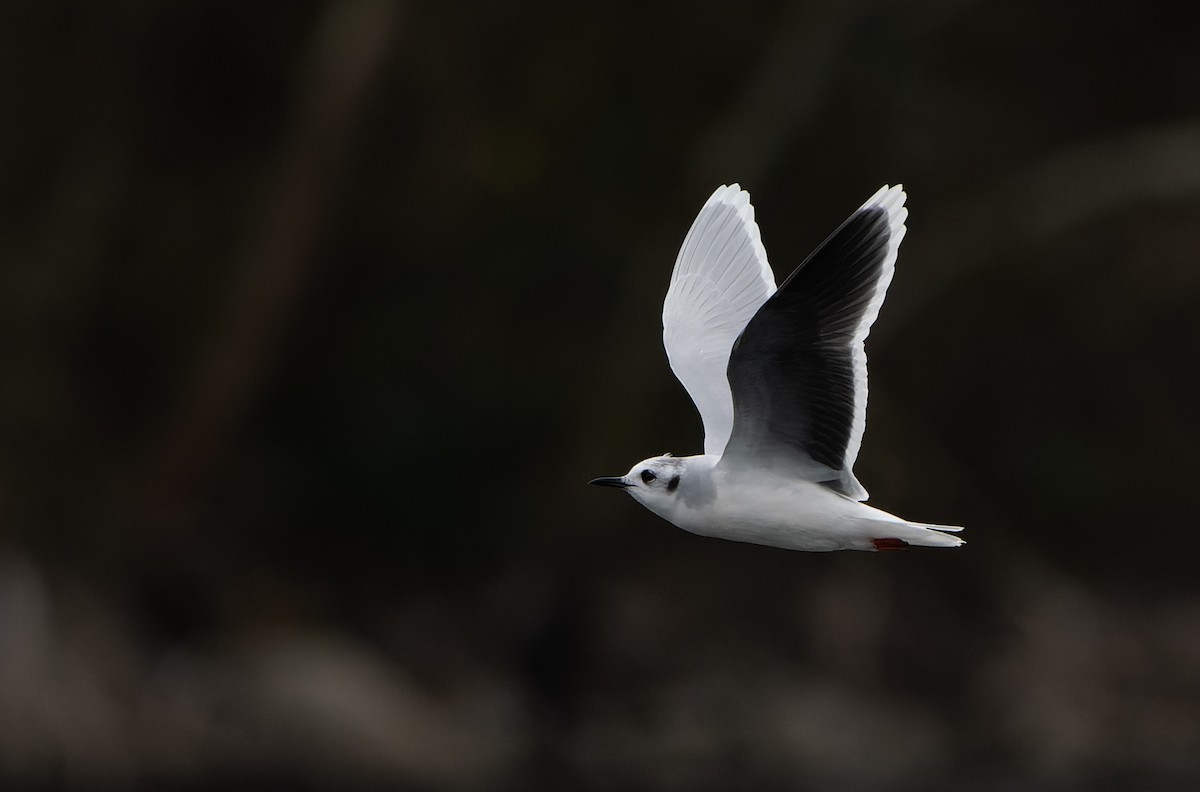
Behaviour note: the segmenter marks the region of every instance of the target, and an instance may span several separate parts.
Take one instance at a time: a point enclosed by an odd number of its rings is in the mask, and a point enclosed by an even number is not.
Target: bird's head
[[[657,512],[656,506],[664,507],[673,502],[685,472],[685,460],[667,454],[638,462],[624,477],[604,477],[593,479],[590,483],[595,485],[622,488],[641,503]]]

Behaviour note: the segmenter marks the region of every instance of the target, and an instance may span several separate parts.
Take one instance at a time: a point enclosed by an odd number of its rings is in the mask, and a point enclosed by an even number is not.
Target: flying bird
[[[670,365],[697,408],[704,424],[704,454],[679,458],[668,454],[640,461],[624,476],[595,478],[589,483],[623,489],[646,508],[680,528],[700,535],[804,551],[901,549],[910,545],[956,547],[964,542],[951,534],[961,527],[912,522],[865,504],[868,494],[852,472],[864,432],[868,389],[864,342],[884,300],[905,230],[906,195],[901,186],[884,186],[845,221],[777,289],[747,192],[735,184],[718,188],[701,209],[679,250],[663,309],[663,339]]]

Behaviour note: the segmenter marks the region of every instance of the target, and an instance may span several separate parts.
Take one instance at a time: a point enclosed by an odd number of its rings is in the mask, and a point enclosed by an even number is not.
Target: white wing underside
[[[734,417],[732,397],[726,371],[732,346],[749,321],[777,287],[761,239],[748,193],[735,184],[718,188],[707,201],[690,228],[677,258],[663,310],[663,339],[671,367],[696,405],[705,426],[705,454],[722,455],[730,435]]]

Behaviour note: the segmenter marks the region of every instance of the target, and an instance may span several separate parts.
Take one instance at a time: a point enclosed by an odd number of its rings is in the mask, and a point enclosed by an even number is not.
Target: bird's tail
[[[953,526],[902,521],[865,520],[861,522],[866,529],[873,549],[878,550],[902,549],[909,545],[940,547],[956,547],[964,544],[964,540],[950,534],[964,530],[959,526]]]

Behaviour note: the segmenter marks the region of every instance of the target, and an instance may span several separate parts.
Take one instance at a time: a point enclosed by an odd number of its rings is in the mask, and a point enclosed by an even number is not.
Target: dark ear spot
[[[678,488],[680,481],[680,476],[675,474],[669,481],[667,487],[667,492],[672,493]]]

